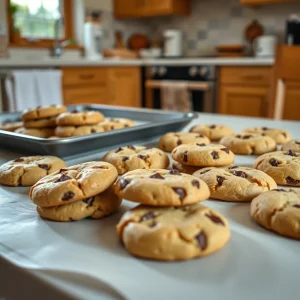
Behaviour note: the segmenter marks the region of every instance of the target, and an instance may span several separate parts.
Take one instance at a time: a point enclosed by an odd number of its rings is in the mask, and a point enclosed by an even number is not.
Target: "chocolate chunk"
[[[269,130],[269,128],[267,127],[262,127],[261,129],[264,131]]]
[[[129,160],[129,157],[125,156],[123,157],[122,158],[122,162],[126,162],[125,161]]]
[[[125,129],[126,128],[130,126],[127,124],[124,125]]]
[[[148,178],[150,178],[164,180],[165,178],[160,175],[160,173],[155,173]]]
[[[220,186],[222,185],[224,180],[225,180],[225,178],[221,176],[216,176],[216,179],[219,187]]]
[[[95,129],[91,129],[91,133],[96,133],[96,130]]]
[[[286,153],[286,155],[288,155],[292,156],[297,157],[297,155],[294,151],[290,150],[289,149]]]
[[[62,198],[63,201],[67,201],[72,199],[75,195],[73,192],[70,191],[65,193],[64,194]]]
[[[155,216],[154,212],[150,211],[151,212],[148,212],[141,217],[139,222],[144,222],[150,219],[156,218],[155,217]]]
[[[277,167],[280,163],[279,161],[273,158],[272,157],[269,161],[269,163],[273,166]]]
[[[266,136],[266,134],[264,133],[262,133],[261,136]]]
[[[227,153],[228,155],[230,150],[227,148],[221,148],[221,150]]]
[[[286,138],[287,137],[286,133],[282,132],[282,135]]]
[[[205,250],[207,246],[207,235],[203,232],[205,231],[201,231],[196,237],[195,235],[195,238],[197,241],[201,249],[201,250]]]
[[[209,170],[205,170],[201,172],[200,173],[200,174],[204,174],[210,171],[212,169],[207,169]]]
[[[181,139],[178,139],[177,141],[177,145],[181,145],[182,143]]]
[[[150,229],[151,228],[155,227],[158,223],[155,221],[154,221],[150,224],[149,225]]]
[[[211,125],[210,127],[211,129],[215,129],[216,127],[216,125]]]
[[[188,162],[188,151],[185,151],[183,155],[183,160],[184,162]]]
[[[213,152],[212,150],[211,155],[213,158],[214,159],[218,159],[219,157],[218,152],[214,151]]]
[[[236,138],[242,138],[242,136],[240,135],[236,135]]]
[[[293,185],[296,185],[300,183],[300,180],[295,179],[289,176],[286,178],[286,182]]]
[[[147,156],[143,155],[138,155],[137,157],[141,159],[146,161],[147,160]]]
[[[296,144],[300,145],[300,142],[296,141],[295,140],[295,144]]]
[[[88,207],[92,206],[92,205],[94,201],[94,197],[89,197],[91,198],[87,198],[82,201],[88,204],[87,208]]]
[[[181,173],[176,169],[171,169],[169,172],[170,175],[181,175]]]
[[[129,145],[126,147],[132,150],[136,150],[136,148],[134,146],[130,145]]]
[[[247,174],[245,172],[241,171],[234,170],[233,175],[236,176],[244,178],[247,178]]]
[[[285,192],[287,191],[283,189],[273,189],[272,191]]]
[[[251,135],[246,135],[241,138],[245,140],[245,139],[249,139],[253,136]]]
[[[192,180],[191,184],[197,188],[199,189],[200,188],[200,184],[198,180]]]
[[[69,170],[67,169],[61,168],[59,171],[59,173],[65,172]]]
[[[121,178],[120,181],[120,186],[121,190],[125,188],[129,183],[125,178]]]
[[[21,158],[17,158],[19,159],[15,159],[14,162],[23,162],[25,160]]]
[[[55,181],[54,182],[56,183],[66,181],[72,179],[72,178],[64,174],[63,174]]]
[[[47,164],[38,164],[38,167],[48,171],[50,168],[51,167]]]
[[[231,167],[227,168],[229,169],[235,169],[239,167],[237,166],[233,166]]]
[[[114,152],[117,153],[123,150],[123,149],[124,148],[120,147]]]
[[[202,147],[207,145],[204,143],[197,143],[196,145]]]
[[[181,188],[179,188],[173,187],[173,189],[172,187],[173,191],[179,195],[179,199],[182,200],[186,197],[186,193],[185,189]]]
[[[298,208],[300,209],[300,205],[299,204],[295,204],[294,206],[293,204],[293,207]]]
[[[216,223],[214,224],[219,224],[225,226],[224,221],[223,223],[222,219],[217,216],[210,214],[211,215],[207,214],[206,215],[207,217],[212,220],[212,222]]]

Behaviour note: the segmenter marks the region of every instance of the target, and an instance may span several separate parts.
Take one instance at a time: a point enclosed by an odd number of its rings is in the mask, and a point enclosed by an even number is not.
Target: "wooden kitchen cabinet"
[[[295,2],[299,2],[299,0],[240,0],[242,5],[254,6],[258,6],[270,4],[281,3]]]
[[[300,104],[300,83],[296,83],[286,82],[285,94],[284,99],[284,105],[283,114],[282,118],[285,120],[300,120],[300,108],[299,110]]]
[[[218,112],[222,114],[257,117],[268,117],[268,108],[270,104],[270,99],[269,95],[271,78],[271,67],[222,67],[220,70],[219,87],[218,108]]]
[[[121,0],[114,0],[114,14],[117,19],[132,18],[151,17],[156,16],[179,15],[183,15],[185,16],[189,15],[190,9],[190,0],[184,0],[186,1],[178,0],[125,0],[127,1]]]

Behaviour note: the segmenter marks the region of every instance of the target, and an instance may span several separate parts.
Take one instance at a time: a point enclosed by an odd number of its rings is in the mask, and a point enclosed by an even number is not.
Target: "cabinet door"
[[[241,4],[244,5],[257,6],[269,4],[278,3],[282,3],[295,2],[299,2],[299,0],[241,0]]]
[[[172,6],[172,0],[141,0],[139,1],[143,1],[142,12],[143,16],[163,15],[167,14],[172,13],[173,4]]]
[[[283,119],[290,120],[300,120],[300,111],[299,106],[300,108],[300,84],[291,84],[287,83],[286,86],[285,98],[284,102]]]
[[[127,1],[121,0],[114,0],[114,13],[116,18],[123,18],[136,17],[140,16],[143,8],[144,2],[144,0],[125,0]]]
[[[220,87],[219,102],[219,113],[224,114],[257,117],[267,117],[268,97],[268,89],[261,87],[250,87],[228,86],[224,85]]]
[[[109,96],[109,105],[125,106],[140,107],[141,105],[141,81],[140,68],[136,67],[114,67],[108,69],[108,74]]]

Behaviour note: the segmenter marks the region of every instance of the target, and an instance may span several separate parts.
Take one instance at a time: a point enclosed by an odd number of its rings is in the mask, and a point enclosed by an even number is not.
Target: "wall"
[[[0,57],[6,57],[7,55],[7,45],[8,41],[7,34],[6,13],[5,4],[5,0],[0,0]]]

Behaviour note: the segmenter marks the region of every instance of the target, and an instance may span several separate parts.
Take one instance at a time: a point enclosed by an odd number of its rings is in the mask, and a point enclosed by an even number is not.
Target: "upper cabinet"
[[[190,9],[190,0],[137,0],[114,0],[114,14],[117,19],[132,18],[150,17],[157,16],[178,15],[182,15],[186,16],[189,15]]]
[[[240,0],[240,1],[242,5],[257,6],[270,4],[281,3],[295,2],[299,2],[299,0]]]

